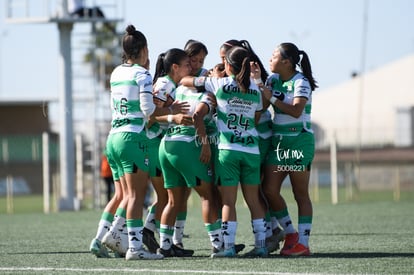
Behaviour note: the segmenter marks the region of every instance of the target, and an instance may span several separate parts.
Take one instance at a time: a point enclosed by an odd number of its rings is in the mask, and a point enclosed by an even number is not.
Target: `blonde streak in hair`
[[[243,92],[247,91],[249,89],[250,79],[250,61],[249,57],[245,57],[243,60],[242,64],[241,69],[238,75],[238,80],[240,81],[241,85],[243,88]]]

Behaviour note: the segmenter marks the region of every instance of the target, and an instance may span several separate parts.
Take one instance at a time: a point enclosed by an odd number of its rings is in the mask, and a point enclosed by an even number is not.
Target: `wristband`
[[[167,121],[170,125],[171,124],[173,120],[173,116],[174,115],[171,114],[167,115]]]
[[[254,83],[257,85],[259,85],[263,84],[263,82],[261,78],[257,78],[259,79],[254,79]]]
[[[275,96],[272,96],[269,100],[271,103],[272,104],[274,105],[276,103],[277,99]]]

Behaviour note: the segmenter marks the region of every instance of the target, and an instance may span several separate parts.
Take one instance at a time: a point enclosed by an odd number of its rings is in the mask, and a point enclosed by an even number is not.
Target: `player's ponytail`
[[[248,50],[241,47],[236,46],[231,48],[226,54],[226,61],[231,67],[232,72],[239,87],[242,92],[246,92],[249,88],[250,84],[250,56]]]
[[[299,50],[295,44],[291,43],[283,43],[278,46],[282,58],[287,59],[291,62],[294,70],[298,64],[303,74],[308,80],[310,84],[312,91],[318,87],[316,80],[313,78],[311,66],[309,58],[306,52]]]

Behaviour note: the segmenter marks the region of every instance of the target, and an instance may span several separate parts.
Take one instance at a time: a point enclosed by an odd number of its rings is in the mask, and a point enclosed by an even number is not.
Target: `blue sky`
[[[153,0],[149,1],[124,0],[125,16],[118,29],[123,31],[127,24],[132,23],[146,35],[149,45],[152,73],[155,66],[156,57],[162,52],[174,47],[183,47],[187,39],[196,39],[205,43],[209,50],[204,66],[208,68],[219,62],[219,46],[228,39],[247,39],[266,66],[273,50],[278,43],[290,41],[295,43],[310,56],[314,74],[322,91],[348,80],[353,71],[360,71],[361,65],[364,0],[310,0],[281,1],[277,0],[201,1],[184,0],[168,1]],[[0,16],[0,99],[20,98],[43,99],[58,96],[59,82],[58,52],[59,46],[57,26],[53,23],[43,24],[6,24],[3,9]],[[414,32],[412,28],[414,15],[414,0],[368,0],[367,19],[367,30],[365,70],[372,70],[414,53]],[[0,0],[3,8],[6,0]]]

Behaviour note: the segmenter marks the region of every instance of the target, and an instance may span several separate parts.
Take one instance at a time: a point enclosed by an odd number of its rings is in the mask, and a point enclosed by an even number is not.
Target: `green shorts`
[[[207,182],[212,182],[212,173],[209,164],[204,164],[199,161],[200,151],[201,153],[201,147],[197,147],[195,142],[173,141],[165,141],[164,138],[161,142],[159,152],[159,158],[164,178],[164,185],[167,189],[175,187],[186,186],[192,188],[200,184],[200,180]]]
[[[109,165],[112,173],[112,177],[114,181],[118,181],[120,180],[120,176],[118,170],[116,162],[111,157],[110,158],[106,152],[108,163]]]
[[[148,151],[147,147],[148,139],[144,133],[124,132],[108,135],[106,150],[108,159],[111,159],[110,164],[113,174],[117,174],[118,177],[122,177],[126,174],[136,173],[138,169],[148,172],[149,166]],[[116,167],[112,166],[116,165]]]
[[[270,138],[262,139],[264,138],[259,138],[259,147],[261,163],[262,164],[264,163],[267,155],[271,147],[272,141],[272,137],[268,137]]]
[[[260,155],[237,151],[232,150],[228,150],[220,149],[218,155],[217,164],[215,168],[216,178],[216,184],[223,186],[235,186],[239,184],[239,182],[243,184],[260,184]]]
[[[149,166],[149,176],[152,177],[160,177],[162,174],[161,167],[159,159],[159,148],[161,141],[161,137],[157,137],[148,140],[148,146]]]
[[[314,137],[313,133],[306,132],[302,132],[296,136],[277,136],[273,137],[272,148],[269,152],[266,159],[266,165],[276,165],[284,167],[285,171],[300,171],[309,170],[312,163],[314,157],[315,147]]]

